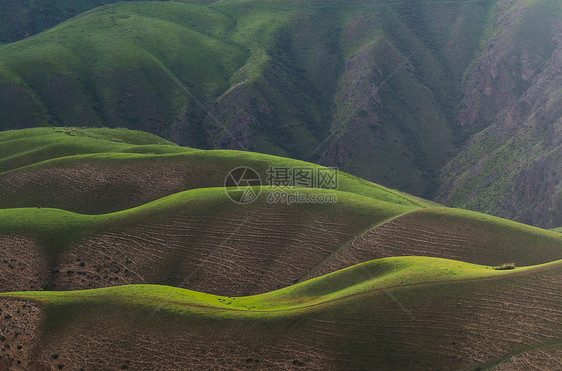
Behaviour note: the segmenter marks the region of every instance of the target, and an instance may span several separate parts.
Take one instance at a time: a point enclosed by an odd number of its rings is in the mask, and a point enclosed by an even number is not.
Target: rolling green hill
[[[165,153],[186,152],[190,149],[177,146],[156,136],[136,131],[122,130],[85,129],[67,128],[37,128],[19,131],[10,131],[0,132],[0,172],[4,172],[52,159],[90,153],[136,153],[140,152],[157,153]]]
[[[141,285],[72,292],[31,292],[0,295],[0,304],[7,319],[4,325],[4,343],[10,345],[1,352],[14,360],[28,356],[22,367],[38,363],[67,368],[91,367],[128,368],[172,367],[211,368],[215,367],[272,369],[302,367],[317,369],[358,368],[374,364],[378,369],[435,368],[472,369],[494,365],[535,350],[559,349],[562,332],[560,315],[552,310],[562,300],[553,279],[560,275],[561,262],[509,271],[500,271],[487,267],[431,258],[390,258],[367,263],[280,290],[252,297],[222,297],[162,286]],[[556,360],[546,358],[530,364],[540,368],[556,364]],[[532,302],[534,315],[528,316],[524,308]],[[404,304],[405,312],[401,312],[392,298]],[[137,351],[140,343],[144,352]]]
[[[554,363],[562,341],[559,291],[562,250],[562,234],[478,213],[448,208],[339,172],[337,189],[289,187],[282,190],[288,194],[306,196],[310,202],[287,202],[274,197],[281,189],[265,185],[251,188],[260,196],[248,205],[231,200],[224,179],[233,168],[250,166],[265,180],[269,167],[328,169],[297,160],[249,152],[193,149],[178,146],[151,134],[122,129],[89,129],[50,127],[0,132],[0,368],[136,369],[235,368],[270,369],[296,368],[329,369],[376,367],[382,369],[468,369],[529,364],[542,369]]]
[[[155,136],[136,131],[122,130],[63,128],[37,128],[24,130],[0,132],[0,208],[48,207],[89,214],[107,213],[134,207],[188,189],[224,186],[225,178],[231,170],[244,165],[255,170],[261,177],[263,184],[267,184],[268,171],[271,166],[275,166],[318,169],[318,165],[290,159],[254,153],[216,150],[202,151],[176,146]],[[434,203],[365,181],[342,172],[338,172],[338,189],[380,200],[408,206],[428,206]]]
[[[65,290],[150,282],[176,286],[204,261],[206,266],[189,283],[189,287],[198,291],[237,295],[265,292],[377,258],[408,255],[439,257],[480,264],[497,265],[509,262],[525,266],[561,259],[562,238],[558,234],[475,213],[450,209],[340,173],[337,191],[304,188],[288,190],[292,193],[337,197],[337,204],[270,204],[269,197],[274,197],[276,189],[264,186],[259,199],[249,206],[232,202],[222,186],[229,171],[242,165],[256,170],[265,182],[269,166],[318,167],[304,162],[266,155],[234,151],[206,151],[174,146],[152,135],[126,130],[59,128],[40,128],[0,133],[0,143],[5,144],[0,161],[8,171],[0,172],[0,234],[5,256],[0,286],[7,292],[27,287]],[[225,265],[236,279],[211,273]],[[24,258],[18,258],[18,251],[25,251]],[[213,256],[211,261],[205,256],[211,252]]]
[[[0,241],[4,248],[3,271],[0,275],[0,285],[5,292],[23,288],[72,289],[112,286],[118,284],[151,282],[178,286],[188,274],[208,259],[207,255],[213,251],[214,262],[204,268],[190,283],[194,289],[243,295],[275,289],[289,285],[307,275],[309,270],[358,234],[392,218],[432,203],[370,183],[343,173],[338,173],[338,190],[299,189],[297,193],[337,197],[338,209],[331,204],[270,204],[267,197],[276,191],[264,187],[259,199],[250,205],[241,205],[230,200],[223,186],[228,173],[239,166],[248,166],[260,173],[265,186],[269,166],[321,168],[317,165],[266,155],[234,151],[203,151],[174,146],[156,136],[128,130],[61,128],[39,128],[0,133],[0,162],[6,171],[0,173]],[[237,280],[218,275],[211,272],[226,264]],[[233,249],[239,250],[238,258],[229,257]],[[255,267],[254,272],[247,269],[250,260]],[[315,251],[319,242],[324,248]]]
[[[51,289],[73,289],[102,287],[120,284],[148,282],[180,286],[184,284],[201,291],[237,295],[257,293],[287,286],[305,277],[311,268],[319,264],[333,252],[364,231],[413,209],[348,193],[332,191],[300,190],[301,194],[321,194],[337,196],[337,209],[331,204],[295,205],[270,205],[266,200],[270,191],[264,189],[259,200],[249,205],[238,205],[228,198],[223,188],[205,188],[176,194],[134,209],[96,216],[76,214],[54,209],[34,208],[0,210],[0,240],[3,246],[3,271],[0,275],[0,288],[6,292],[28,287]],[[199,271],[188,283],[183,281],[193,271]],[[225,268],[230,274],[220,273]]]
[[[562,362],[562,149],[562,3],[558,0],[348,0],[234,0],[126,1],[104,0],[0,1],[0,369],[21,370],[83,369],[460,370],[560,369]],[[334,172],[325,166],[339,167],[337,187],[284,187],[288,199],[279,198],[280,189],[266,186],[271,167]],[[237,191],[260,193],[250,204],[234,203],[225,182],[231,170],[242,167],[254,169],[264,185]]]
[[[527,266],[562,259],[562,235],[459,210],[423,209],[393,204],[339,191],[299,190],[301,194],[332,195],[337,197],[337,204],[273,205],[266,201],[272,191],[263,188],[260,199],[249,205],[238,205],[231,201],[222,188],[205,188],[172,195],[137,208],[104,215],[83,215],[55,209],[33,208],[0,210],[0,240],[4,248],[0,287],[5,291],[14,291],[25,287],[68,290],[148,282],[187,287],[203,292],[236,295],[253,294],[277,289],[362,262],[382,257],[410,255],[449,258],[467,262],[494,265],[512,262],[519,266]],[[199,272],[187,282],[183,281],[193,270]]]

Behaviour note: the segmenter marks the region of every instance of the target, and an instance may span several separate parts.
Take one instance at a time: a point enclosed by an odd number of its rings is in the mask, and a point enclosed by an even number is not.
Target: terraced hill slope
[[[334,205],[271,205],[266,202],[268,191],[263,190],[260,200],[250,205],[239,205],[230,200],[222,188],[211,188],[180,193],[131,210],[96,216],[74,214],[59,210],[37,208],[0,210],[0,239],[4,248],[0,288],[6,292],[25,288],[66,289],[92,288],[134,283],[155,283],[182,286],[183,280],[195,270],[199,273],[188,282],[188,287],[206,292],[236,295],[255,294],[287,286],[303,278],[309,271],[358,234],[374,226],[414,209],[341,192],[330,192],[338,197],[338,207],[334,211]]]
[[[190,288],[209,292],[243,295],[263,292],[287,286],[307,275],[309,270],[358,234],[394,217],[431,203],[339,173],[339,191],[302,189],[301,193],[337,195],[339,206],[336,210],[329,204],[297,205],[269,204],[267,200],[268,189],[264,189],[260,199],[250,205],[239,205],[230,200],[223,187],[228,171],[241,166],[250,166],[260,173],[265,183],[269,166],[318,167],[312,164],[271,156],[231,151],[198,151],[176,146],[151,135],[127,130],[60,128],[40,128],[0,133],[0,162],[6,171],[0,173],[0,224],[0,238],[4,247],[0,285],[5,292],[27,288],[58,289],[94,288],[131,283],[153,283],[179,285],[196,268],[201,272],[189,282]],[[230,270],[229,277],[213,273],[226,267]]]
[[[361,368],[374,364],[383,369],[410,368],[467,368],[535,362],[538,368],[556,361],[560,342],[560,263],[562,252],[562,234],[459,209],[451,209],[339,172],[339,189],[286,188],[285,193],[331,197],[335,203],[276,203],[269,197],[280,189],[263,185],[259,197],[249,205],[231,201],[223,183],[230,170],[244,165],[253,168],[265,180],[269,166],[322,168],[310,163],[248,152],[196,150],[178,146],[147,133],[118,129],[38,128],[0,133],[0,279],[1,338],[0,366],[14,369],[45,368],[271,368]],[[493,269],[510,262],[516,269]]]

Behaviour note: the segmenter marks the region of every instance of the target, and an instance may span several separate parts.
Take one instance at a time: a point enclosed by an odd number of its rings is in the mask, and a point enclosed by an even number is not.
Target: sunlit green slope
[[[7,343],[19,343],[23,354],[35,348],[36,354],[24,364],[31,365],[38,361],[70,368],[107,366],[124,368],[165,367],[212,367],[219,364],[228,368],[250,367],[270,369],[299,366],[314,369],[361,368],[375,364],[378,369],[437,368],[472,369],[494,365],[524,351],[559,346],[562,334],[560,318],[556,311],[562,300],[553,280],[562,273],[560,261],[545,265],[507,271],[445,260],[425,258],[390,258],[363,264],[285,289],[251,297],[222,297],[162,286],[141,285],[72,292],[29,292],[0,294],[0,305],[12,314],[4,324]],[[22,313],[30,313],[28,328],[21,328]],[[12,338],[18,328],[26,336],[24,341]],[[530,316],[524,309],[533,302],[534,315]],[[138,342],[143,343],[143,351],[138,353]],[[31,332],[30,327],[40,329],[38,333]],[[70,341],[77,336],[81,338],[81,342]],[[112,344],[111,350],[102,344]]]

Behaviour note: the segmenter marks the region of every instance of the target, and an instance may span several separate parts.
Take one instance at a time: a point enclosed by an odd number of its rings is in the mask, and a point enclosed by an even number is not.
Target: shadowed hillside
[[[485,44],[482,56],[476,61],[467,75],[465,106],[461,115],[464,126],[484,129],[472,138],[463,149],[444,169],[442,176],[443,185],[437,199],[453,206],[467,208],[547,228],[559,226],[562,222],[562,76],[562,25],[560,21],[562,13],[562,3],[558,1],[531,1],[511,2],[500,2],[507,11],[497,18],[498,30],[491,35],[489,42]]]
[[[435,187],[435,176],[453,147],[454,115],[461,85],[461,74],[472,59],[483,32],[491,4],[472,2],[468,3],[403,1],[399,2],[330,1],[326,2],[231,1],[213,4],[176,2],[125,3],[102,7],[81,15],[40,35],[0,48],[0,86],[5,93],[0,98],[0,121],[5,129],[39,125],[70,124],[123,126],[153,132],[181,144],[201,148],[247,149],[336,165],[389,186],[420,194],[427,193]]]

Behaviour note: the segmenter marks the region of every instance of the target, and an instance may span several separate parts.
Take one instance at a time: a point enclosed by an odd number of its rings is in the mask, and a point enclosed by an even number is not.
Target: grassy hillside
[[[266,201],[270,190],[264,189],[260,198],[250,205],[236,204],[228,198],[223,188],[205,188],[176,194],[134,209],[101,215],[82,215],[54,209],[36,208],[0,210],[0,237],[3,247],[3,272],[0,278],[2,290],[7,291],[32,285],[36,288],[59,289],[95,288],[120,284],[149,282],[190,287],[201,291],[240,295],[267,291],[287,286],[303,278],[314,267],[355,236],[377,225],[413,209],[409,207],[389,203],[338,191],[300,190],[301,194],[337,195],[337,208],[332,204],[304,204],[300,205],[270,204]],[[199,273],[188,282],[182,282],[195,269]]]
[[[500,265],[511,262],[517,266],[527,266],[562,259],[561,236],[556,233],[498,218],[459,209],[443,208],[428,208],[416,210],[396,218],[356,238],[353,242],[333,254],[314,270],[310,277],[329,273],[347,266],[358,260],[363,261],[395,256],[426,256],[443,258],[488,265]]]
[[[100,214],[131,208],[188,189],[223,186],[228,173],[237,167],[246,166],[255,170],[261,177],[263,184],[267,184],[269,167],[275,166],[319,169],[318,165],[279,157],[234,151],[201,151],[172,145],[168,142],[157,137],[137,131],[123,130],[63,128],[39,128],[16,131],[0,132],[0,208],[48,207],[88,214]],[[430,206],[430,202],[362,180],[338,171],[338,189],[384,201],[409,206]]]
[[[336,165],[377,182],[417,194],[429,193],[435,186],[435,176],[453,148],[454,116],[460,95],[462,73],[474,56],[494,2],[343,2],[331,0],[320,5],[314,1],[290,1],[166,2],[121,3],[102,7],[80,15],[41,34],[0,48],[0,128],[17,128],[40,125],[76,125],[125,127],[150,131],[184,145],[201,148],[249,149],[255,151]]]
[[[300,190],[300,194],[321,194],[337,196],[337,204],[267,204],[269,189],[263,189],[260,199],[248,206],[232,203],[222,188],[205,188],[178,193],[133,209],[102,215],[83,215],[55,209],[33,208],[0,210],[0,239],[4,247],[3,270],[0,281],[3,290],[12,291],[26,287],[64,290],[149,282],[172,285],[180,285],[201,291],[237,295],[263,292],[287,286],[299,281],[329,273],[362,262],[381,257],[409,255],[449,258],[467,262],[497,265],[513,262],[520,267],[562,259],[562,238],[559,234],[460,210],[438,209],[423,209],[399,205],[339,191]],[[199,272],[187,282],[182,280],[195,270]]]
[[[162,286],[131,286],[73,292],[34,292],[2,294],[0,300],[6,320],[2,323],[5,343],[11,346],[2,350],[6,364],[15,363],[23,355],[34,354],[23,362],[23,367],[39,362],[68,368],[91,367],[173,367],[179,365],[186,367],[266,368],[295,367],[332,369],[373,364],[382,369],[425,368],[474,368],[494,365],[525,351],[559,346],[562,335],[559,315],[553,310],[562,300],[552,279],[560,274],[561,262],[501,272],[488,267],[430,258],[391,258],[371,262],[281,290],[251,297],[222,297]],[[534,316],[525,315],[524,304],[534,302]],[[404,313],[385,292],[390,293],[408,309]],[[534,367],[545,367],[548,363],[535,363]],[[144,352],[138,352],[139,341],[143,346]],[[113,344],[110,353],[104,344]],[[80,335],[81,342],[70,341]],[[118,340],[127,334],[127,342]],[[20,331],[20,339],[13,335]]]
[[[239,0],[223,2],[199,1],[131,2],[112,4],[83,13],[38,35],[0,47],[0,129],[55,125],[77,125],[123,127],[148,131],[193,148],[243,149],[331,165],[384,185],[445,203],[547,228],[558,226],[562,218],[560,131],[560,44],[558,19],[562,16],[560,1],[446,1],[420,0],[386,1],[278,1]],[[33,32],[79,12],[111,1],[52,1],[47,4],[25,1],[0,4],[0,36],[12,32]]]
[[[136,153],[141,152],[162,153],[186,152],[190,149],[177,146],[163,139],[153,135],[137,131],[121,130],[62,128],[38,128],[19,131],[10,131],[0,132],[0,173],[51,159],[81,154],[98,153]]]
[[[286,193],[317,197],[315,202],[273,202],[270,197],[280,190],[266,186],[252,188],[261,195],[249,205],[232,202],[223,183],[229,171],[240,166],[251,166],[265,180],[269,166],[322,168],[302,161],[250,152],[193,149],[177,146],[155,136],[130,130],[60,128],[56,127],[0,132],[0,332],[0,368],[27,369],[34,367],[147,369],[224,368],[280,369],[287,368],[332,369],[375,367],[382,369],[471,369],[490,366],[507,367],[525,362],[539,368],[549,367],[552,357],[536,357],[558,351],[561,342],[559,281],[562,255],[562,235],[490,216],[441,206],[340,172],[338,190],[289,186]],[[320,196],[333,202],[318,202]]]
[[[47,2],[42,2],[30,0],[23,0],[19,1],[5,1],[0,4],[0,44],[14,42],[38,33],[56,25],[74,16],[86,11],[105,4],[117,2],[116,0],[54,0]]]
[[[237,151],[203,151],[174,146],[155,136],[128,130],[58,128],[41,128],[0,133],[0,143],[4,143],[2,162],[8,171],[0,173],[0,207],[0,239],[3,246],[3,272],[0,276],[1,288],[6,291],[33,288],[74,290],[137,283],[180,285],[203,292],[242,295],[269,291],[377,258],[397,256],[431,256],[481,264],[496,265],[513,262],[518,266],[528,266],[561,259],[562,238],[558,234],[479,214],[446,208],[340,173],[338,191],[301,188],[287,190],[294,194],[334,196],[338,203],[303,204],[269,203],[276,190],[264,186],[258,200],[249,205],[236,204],[230,200],[223,186],[229,171],[242,165],[257,169],[265,182],[268,166],[313,167],[319,166],[290,159]],[[182,281],[194,270],[199,272],[187,282]],[[229,276],[217,272],[227,268]]]
[[[443,282],[491,279],[517,274],[523,274],[545,269],[559,269],[562,261],[511,270],[499,270],[489,267],[442,259],[419,257],[394,257],[367,262],[286,288],[258,295],[242,297],[218,296],[168,286],[148,285],[132,285],[90,290],[69,291],[2,293],[1,296],[25,299],[33,299],[43,303],[54,305],[76,304],[81,303],[130,304],[156,308],[160,310],[187,314],[199,310],[205,312],[210,309],[209,314],[220,316],[222,310],[230,310],[241,316],[267,316],[272,314],[281,315],[292,312],[309,312],[330,303],[384,288],[393,288],[401,286],[406,282],[412,286]]]

